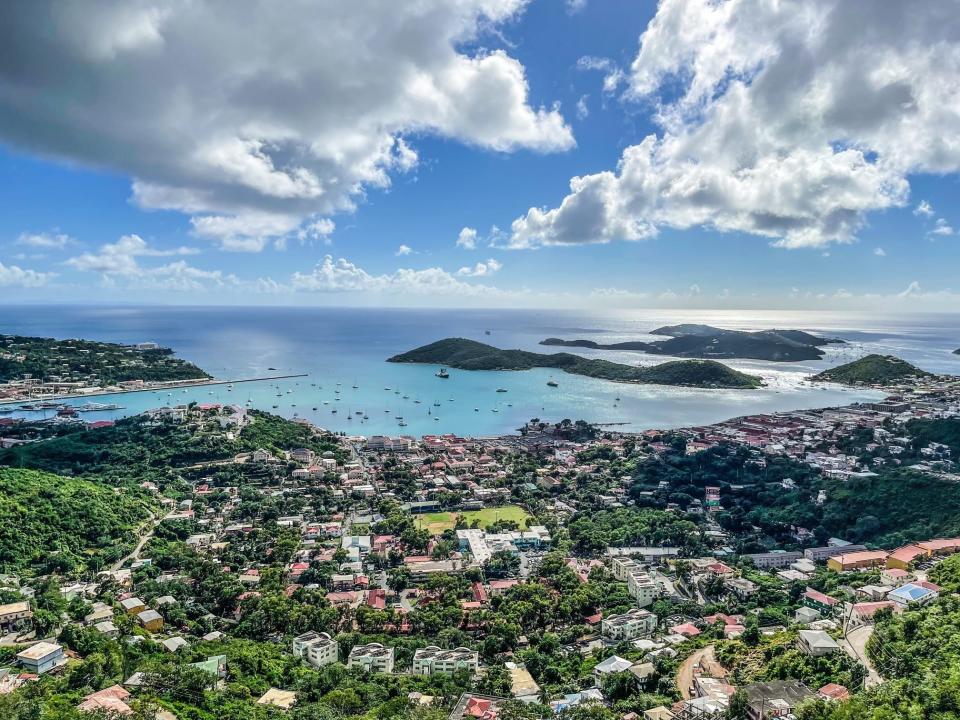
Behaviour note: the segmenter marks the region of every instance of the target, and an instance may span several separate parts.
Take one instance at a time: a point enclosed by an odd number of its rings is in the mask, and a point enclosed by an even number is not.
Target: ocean
[[[632,431],[711,423],[742,414],[831,406],[880,398],[876,391],[810,385],[807,375],[871,352],[895,354],[931,372],[960,373],[960,356],[951,354],[960,344],[960,315],[932,314],[881,317],[874,314],[829,312],[647,310],[603,312],[540,310],[450,310],[257,307],[8,306],[0,309],[0,333],[131,343],[153,341],[170,348],[218,378],[232,380],[271,375],[304,373],[308,377],[177,390],[97,396],[94,401],[122,405],[124,410],[84,413],[85,420],[112,419],[164,405],[191,401],[246,404],[291,418],[302,417],[330,430],[360,435],[454,433],[471,437],[511,433],[528,419],[581,419]],[[736,329],[797,328],[841,338],[848,344],[828,346],[825,359],[797,364],[743,360],[725,361],[734,368],[763,376],[768,386],[757,390],[706,390],[614,383],[544,370],[516,372],[472,372],[450,369],[450,379],[436,378],[437,367],[387,363],[390,356],[445,337],[466,337],[501,347],[547,352],[560,350],[537,345],[544,337],[587,338],[606,343],[635,339],[653,339],[648,332],[661,325],[694,322]],[[612,361],[650,365],[670,359],[641,353],[563,349]],[[551,378],[559,384],[555,389],[546,385]]]

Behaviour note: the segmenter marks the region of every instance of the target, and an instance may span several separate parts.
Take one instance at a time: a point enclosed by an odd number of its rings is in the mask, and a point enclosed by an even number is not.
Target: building
[[[325,632],[320,633],[311,631],[294,638],[292,645],[293,654],[303,659],[313,667],[317,668],[339,661],[339,647],[337,641]]]
[[[463,693],[449,716],[449,720],[462,720],[466,719],[481,720],[496,720],[503,705],[508,700],[506,698],[468,693]]]
[[[392,673],[394,668],[394,649],[386,647],[379,643],[371,643],[366,645],[358,645],[353,647],[350,652],[347,663],[348,667],[360,667],[369,672]]]
[[[756,568],[761,569],[781,569],[789,567],[795,561],[803,557],[803,553],[798,551],[772,551],[770,552],[756,553],[743,555],[742,557],[751,561]]]
[[[6,634],[15,632],[19,633],[27,631],[32,628],[32,622],[33,614],[30,608],[29,602],[25,601],[0,605],[0,634]]]
[[[939,596],[939,592],[931,587],[929,583],[924,584],[916,583],[907,583],[893,590],[887,594],[887,599],[893,602],[900,608],[905,608],[910,605],[923,605],[935,599]]]
[[[752,720],[768,720],[772,718],[777,718],[793,713],[797,706],[806,701],[816,697],[815,693],[802,683],[794,680],[786,680],[752,684],[744,686],[748,701],[748,717]]]
[[[854,604],[851,608],[847,622],[847,631],[865,625],[872,624],[874,616],[878,611],[886,609],[894,609],[895,603],[891,601],[882,601],[878,602],[867,602]]]
[[[16,658],[26,671],[38,675],[46,673],[59,668],[67,662],[63,649],[60,645],[47,642],[39,642],[18,653]]]
[[[657,616],[646,610],[634,608],[625,613],[603,618],[601,623],[602,635],[614,641],[627,641],[651,635],[657,624]]]
[[[147,609],[146,603],[138,597],[134,596],[120,601],[120,605],[125,612],[130,615],[136,615]]]
[[[506,662],[505,666],[510,674],[511,682],[511,695],[517,700],[530,703],[539,702],[541,689],[528,670],[524,666],[511,662]]]
[[[131,694],[118,684],[113,686],[87,695],[77,708],[81,712],[89,713],[98,712],[108,717],[133,715],[134,710],[125,702]]]
[[[472,675],[477,672],[479,665],[478,652],[461,647],[451,650],[444,650],[434,645],[416,650],[414,655],[412,672],[417,675],[452,674],[461,670],[468,670]]]
[[[838,572],[843,572],[876,567],[882,567],[885,563],[889,553],[881,551],[859,551],[861,552],[846,553],[830,557],[827,562],[827,567]]]
[[[811,587],[807,587],[801,601],[804,605],[817,611],[823,615],[831,615],[840,601]]]
[[[624,672],[628,671],[633,664],[632,662],[616,655],[614,655],[597,664],[594,669],[594,675],[598,686],[603,676],[610,674]]]
[[[269,705],[284,710],[289,710],[296,702],[296,692],[274,688],[270,688],[266,693],[257,700],[257,704],[262,705]]]
[[[812,548],[807,548],[802,552],[805,558],[814,562],[825,562],[831,557],[838,554],[838,547],[831,545]],[[867,550],[866,546],[855,544],[850,544],[842,546],[842,552],[847,553],[858,552]]]
[[[893,569],[909,570],[912,564],[919,560],[929,557],[930,552],[916,545],[906,545],[891,552],[886,559],[886,568]]]
[[[143,628],[152,633],[161,631],[164,626],[164,619],[157,611],[150,609],[139,613],[136,617],[137,621]]]
[[[840,649],[840,647],[829,634],[821,630],[799,630],[797,642],[800,649],[808,655],[818,657],[832,654]]]

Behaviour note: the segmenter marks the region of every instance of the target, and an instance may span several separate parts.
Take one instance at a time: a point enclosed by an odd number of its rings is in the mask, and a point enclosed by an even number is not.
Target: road
[[[865,680],[865,686],[869,688],[881,684],[883,680],[873,667],[866,651],[866,645],[873,633],[873,625],[865,625],[850,631],[841,639],[839,644],[850,657],[867,667],[867,676]]]
[[[143,533],[136,547],[130,553],[119,560],[111,566],[111,571],[116,571],[122,568],[127,561],[134,561],[138,559],[140,553],[145,545],[154,534],[155,530],[161,520],[158,520],[155,514],[151,512],[149,520],[141,528],[149,525],[149,529]],[[172,513],[176,511],[172,511],[168,515]]]
[[[690,691],[694,678],[694,669],[699,665],[703,666],[705,675],[721,678],[726,675],[726,671],[716,659],[713,645],[709,645],[693,653],[682,663],[678,671],[676,682],[684,700],[692,697]]]

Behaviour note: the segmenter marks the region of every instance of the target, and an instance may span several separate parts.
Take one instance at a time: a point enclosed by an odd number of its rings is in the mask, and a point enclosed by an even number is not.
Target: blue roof
[[[903,600],[910,602],[922,599],[933,593],[933,591],[929,589],[912,583],[908,583],[891,592],[890,595]]]

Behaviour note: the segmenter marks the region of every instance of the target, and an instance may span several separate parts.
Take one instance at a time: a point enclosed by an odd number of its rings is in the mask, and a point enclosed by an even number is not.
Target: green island
[[[172,349],[159,347],[149,343],[138,346],[124,345],[80,339],[59,339],[8,335],[0,335],[0,382],[8,382],[28,376],[41,381],[56,381],[61,384],[74,383],[86,386],[106,386],[129,381],[160,382],[210,379],[210,375],[191,363],[175,357]]]
[[[597,359],[590,359],[568,353],[543,354],[519,350],[502,350],[486,344],[463,338],[447,338],[389,358],[387,362],[433,364],[467,370],[527,370],[535,368],[553,368],[564,372],[595,378],[623,382],[709,388],[747,389],[761,387],[762,379],[732,369],[716,361],[704,360],[671,361],[650,367],[638,367]]]
[[[604,344],[582,339],[572,340],[549,338],[541,341],[540,345],[589,348],[594,349],[640,351],[651,354],[693,358],[742,358],[784,362],[820,359],[824,354],[821,346],[845,342],[838,339],[822,338],[800,330],[766,330],[753,332],[722,329],[707,325],[683,324],[672,326],[666,326],[650,331],[654,335],[670,336],[668,340],[650,342],[632,341]]]
[[[933,377],[933,375],[899,358],[889,355],[870,354],[856,360],[824,371],[812,377],[813,381],[838,383],[850,385],[887,385]]]

